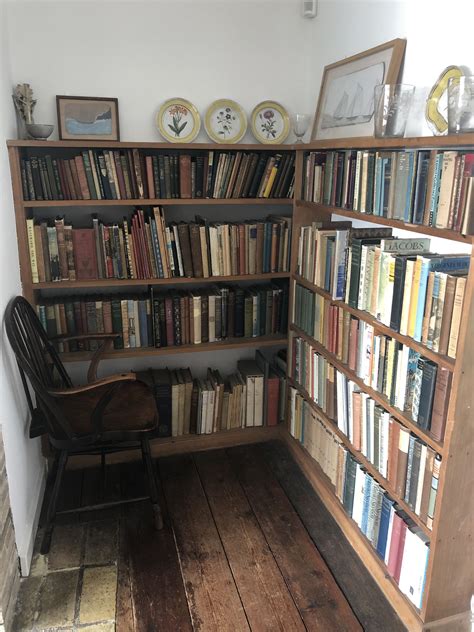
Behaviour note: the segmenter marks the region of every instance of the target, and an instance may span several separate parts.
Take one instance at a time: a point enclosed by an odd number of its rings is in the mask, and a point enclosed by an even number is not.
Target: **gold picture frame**
[[[325,66],[310,140],[316,140],[358,137],[369,137],[374,135],[374,115],[373,94],[376,85],[399,83],[402,69],[406,45],[406,39],[395,39],[327,66]]]

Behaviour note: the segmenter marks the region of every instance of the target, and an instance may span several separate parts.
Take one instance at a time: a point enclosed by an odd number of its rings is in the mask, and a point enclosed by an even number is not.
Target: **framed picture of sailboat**
[[[323,75],[311,139],[315,140],[374,136],[374,89],[376,85],[399,83],[406,44],[406,40],[396,39],[325,67]]]

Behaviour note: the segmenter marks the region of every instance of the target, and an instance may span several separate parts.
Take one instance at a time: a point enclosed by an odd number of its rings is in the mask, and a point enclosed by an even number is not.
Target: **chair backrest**
[[[47,431],[54,436],[70,436],[70,432],[54,402],[47,392],[48,388],[67,388],[72,387],[72,383],[54,347],[49,340],[39,318],[33,308],[26,299],[20,295],[11,299],[7,306],[5,314],[5,327],[8,339],[16,357],[31,414],[34,418],[38,413],[38,407],[43,414]],[[27,376],[36,395],[36,408],[32,400],[25,376]]]

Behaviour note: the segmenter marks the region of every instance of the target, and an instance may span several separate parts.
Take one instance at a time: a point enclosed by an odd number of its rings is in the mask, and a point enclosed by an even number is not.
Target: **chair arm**
[[[50,341],[55,342],[83,341],[98,340],[102,340],[102,343],[92,356],[87,374],[87,381],[91,383],[95,382],[97,379],[97,369],[98,365],[101,360],[104,353],[112,350],[112,341],[121,335],[117,333],[98,333],[96,334],[84,334],[72,335],[64,334],[55,336],[50,338]]]
[[[124,373],[122,374],[117,374],[100,379],[82,386],[74,387],[63,389],[48,389],[47,392],[51,397],[65,397],[80,394],[96,389],[109,384],[128,381],[136,381],[136,373]]]

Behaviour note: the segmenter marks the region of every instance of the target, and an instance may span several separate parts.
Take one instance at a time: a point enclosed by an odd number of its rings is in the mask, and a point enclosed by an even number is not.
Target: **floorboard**
[[[350,545],[336,522],[329,513],[293,459],[286,447],[280,442],[270,442],[266,444],[260,444],[253,449],[256,457],[268,464],[295,508],[310,535],[342,590],[366,632],[402,632],[406,629],[364,566],[362,562]]]
[[[256,632],[278,630],[285,632],[306,630],[303,622],[252,510],[224,450],[194,454],[194,459],[208,501],[252,631]]]
[[[357,619],[280,485],[263,460],[257,446],[242,449],[238,447],[227,450],[228,455],[236,470],[245,493],[282,573],[308,630],[340,632],[355,632],[362,629]]]
[[[117,632],[126,632],[131,629],[137,632],[167,632],[173,630],[187,632],[192,630],[191,622],[179,561],[163,495],[160,489],[160,501],[164,518],[164,528],[160,531],[155,531],[151,506],[148,501],[123,506],[124,516],[121,522],[121,554],[119,560],[119,576],[117,598],[117,613],[121,615],[117,627]],[[122,481],[125,495],[129,497],[139,496],[146,492],[146,481],[141,461],[127,468],[126,475]],[[127,603],[130,603],[132,612],[127,611]],[[127,627],[133,622],[133,628]]]
[[[238,632],[250,629],[220,538],[191,456],[184,455],[160,459],[159,467],[167,504],[173,527],[193,626],[195,631]]]

